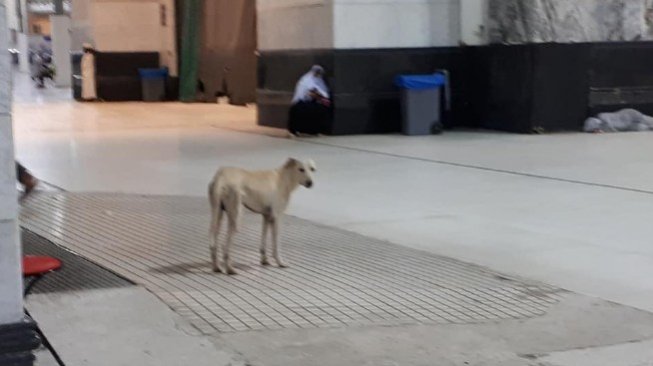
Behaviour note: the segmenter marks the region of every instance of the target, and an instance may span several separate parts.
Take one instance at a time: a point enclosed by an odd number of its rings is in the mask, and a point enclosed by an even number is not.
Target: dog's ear
[[[315,172],[317,170],[315,162],[311,159],[310,159],[306,161],[306,166],[313,172]]]
[[[288,159],[284,165],[284,168],[294,168],[301,164],[300,163],[297,159],[292,158],[288,158]]]

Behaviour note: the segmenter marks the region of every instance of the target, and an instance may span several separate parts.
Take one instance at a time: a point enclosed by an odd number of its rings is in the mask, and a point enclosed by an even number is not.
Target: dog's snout
[[[313,185],[313,181],[310,180],[306,182],[306,186],[307,188],[311,188]]]

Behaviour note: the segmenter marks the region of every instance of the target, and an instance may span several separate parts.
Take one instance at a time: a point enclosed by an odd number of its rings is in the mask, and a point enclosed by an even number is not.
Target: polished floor
[[[458,132],[429,137],[377,136],[338,137],[300,140],[274,138],[278,131],[259,129],[254,124],[256,109],[214,105],[120,103],[116,104],[82,104],[17,87],[14,120],[18,157],[42,179],[70,191],[165,195],[204,196],[207,182],[219,166],[236,165],[254,168],[277,166],[288,156],[311,157],[319,164],[316,188],[299,191],[293,199],[289,213],[300,218],[484,266],[502,272],[542,281],[559,287],[648,310],[653,310],[653,225],[653,134],[635,133],[607,135],[569,134],[530,136],[477,132]]]

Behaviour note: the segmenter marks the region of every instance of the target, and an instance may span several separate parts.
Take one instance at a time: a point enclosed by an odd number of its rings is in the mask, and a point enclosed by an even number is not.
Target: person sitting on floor
[[[301,77],[296,86],[289,115],[288,128],[289,132],[294,135],[304,134],[315,135],[322,133],[327,129],[331,114],[329,90],[323,78],[324,74],[324,68],[318,65],[314,65],[309,72]]]

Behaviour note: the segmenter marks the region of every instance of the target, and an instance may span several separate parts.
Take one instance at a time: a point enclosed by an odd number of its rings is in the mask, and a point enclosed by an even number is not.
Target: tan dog
[[[279,267],[287,267],[280,256],[278,246],[278,231],[279,221],[288,206],[291,193],[300,185],[310,189],[313,185],[312,173],[317,170],[313,161],[302,162],[291,158],[279,169],[264,171],[249,171],[238,168],[220,168],[210,184],[208,189],[212,215],[210,234],[213,240],[210,249],[213,271],[222,272],[219,262],[219,235],[223,214],[227,214],[228,222],[227,238],[223,250],[224,272],[228,274],[236,273],[231,264],[229,253],[234,234],[238,229],[242,206],[263,216],[263,230],[260,251],[262,265],[269,265],[266,253],[266,236],[270,227],[272,232],[272,254]]]

